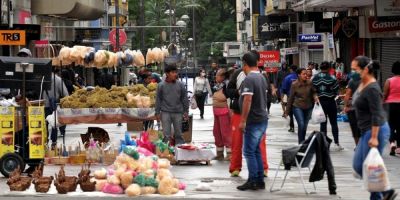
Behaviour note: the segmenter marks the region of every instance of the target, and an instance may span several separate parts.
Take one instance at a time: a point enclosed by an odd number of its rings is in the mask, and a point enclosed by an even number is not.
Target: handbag
[[[190,102],[190,108],[193,109],[197,109],[198,108],[196,100],[194,96],[192,96]]]

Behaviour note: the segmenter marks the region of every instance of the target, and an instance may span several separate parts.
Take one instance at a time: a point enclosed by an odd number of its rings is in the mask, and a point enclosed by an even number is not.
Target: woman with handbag
[[[201,69],[199,74],[200,75],[195,78],[193,91],[194,91],[196,101],[197,105],[200,111],[200,115],[201,119],[204,119],[204,106],[207,95],[208,94],[209,94],[211,98],[212,93],[208,79],[206,77],[206,73],[204,69]]]
[[[232,140],[231,131],[230,116],[228,104],[227,100],[227,87],[229,75],[225,69],[219,69],[216,75],[216,83],[214,87],[213,102],[214,123],[213,132],[217,153],[215,160],[224,160],[224,149],[225,147],[226,155],[225,160],[230,161],[231,157],[231,146]]]
[[[361,131],[361,135],[353,157],[353,168],[356,173],[361,176],[366,176],[363,173],[363,164],[371,148],[376,147],[381,155],[382,154],[386,145],[389,141],[390,129],[386,119],[385,112],[383,106],[383,95],[379,84],[376,79],[378,72],[380,69],[380,65],[369,58],[365,56],[357,56],[352,62],[351,68],[361,76],[361,81],[359,86],[353,95],[353,105],[355,109],[359,128]],[[387,190],[389,191],[375,192],[371,192],[370,199],[374,200],[389,199],[393,199],[397,195],[394,190]]]

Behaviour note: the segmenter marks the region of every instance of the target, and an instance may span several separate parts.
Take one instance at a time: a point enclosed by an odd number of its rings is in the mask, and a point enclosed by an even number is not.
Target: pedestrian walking
[[[367,174],[363,174],[363,163],[369,152],[370,148],[375,147],[377,148],[380,154],[382,154],[385,146],[387,144],[390,134],[390,129],[385,116],[385,112],[383,106],[383,95],[380,86],[376,81],[377,74],[380,69],[379,64],[364,56],[357,56],[352,62],[351,68],[361,75],[361,81],[359,86],[353,97],[353,104],[355,108],[358,120],[358,124],[361,131],[361,136],[358,144],[355,150],[353,161],[353,168],[357,174],[362,176]],[[393,199],[397,195],[393,189],[385,192],[371,192],[370,199],[374,200],[389,199]]]
[[[45,116],[47,119],[47,116],[51,115],[57,109],[57,105],[60,101],[60,99],[69,95],[68,90],[61,78],[58,74],[59,72],[58,70],[54,70],[54,72],[52,72],[51,79],[52,77],[50,90],[45,90],[43,93],[43,97],[45,100]],[[48,129],[48,137],[52,142],[50,147],[55,148],[57,144],[57,136],[58,134],[57,127],[52,127],[50,134]],[[61,135],[65,135],[66,130],[66,126],[61,126],[59,128]]]
[[[211,95],[209,96],[211,97],[213,93],[208,79],[206,77],[206,73],[204,69],[201,69],[198,76],[195,79],[194,83],[194,87],[193,89],[197,105],[200,111],[200,118],[203,119],[204,119],[204,107],[207,95]]]
[[[277,92],[278,102],[281,102],[282,110],[283,112],[282,117],[285,112],[286,107],[283,102],[283,99],[281,98],[283,95],[281,89],[283,82],[286,77],[286,76],[290,74],[290,72],[288,68],[285,60],[282,60],[280,69],[277,74],[275,82],[275,87],[277,88]]]
[[[231,148],[232,140],[229,109],[227,99],[227,85],[229,80],[229,76],[228,72],[224,69],[219,69],[216,76],[216,85],[214,86],[213,103],[214,122],[213,133],[217,152],[216,160],[224,160],[224,148],[226,152],[225,160],[230,161],[231,157]]]
[[[352,133],[352,135],[354,139],[355,145],[357,145],[360,137],[361,136],[361,132],[358,126],[357,118],[355,110],[352,104],[352,97],[353,95],[356,91],[360,83],[361,79],[360,74],[355,72],[356,71],[352,71],[351,74],[351,78],[346,88],[346,93],[344,99],[344,103],[345,107],[344,110],[346,113],[348,117],[350,126]]]
[[[294,81],[291,86],[290,93],[288,100],[285,116],[286,118],[292,111],[293,113],[298,125],[298,144],[302,143],[305,139],[308,123],[311,116],[312,111],[314,103],[319,101],[315,90],[313,86],[311,81],[307,79],[307,74],[306,69],[302,68],[297,70],[298,80]]]
[[[290,94],[290,90],[292,83],[298,79],[297,73],[296,72],[298,68],[296,65],[292,65],[290,68],[290,74],[287,76],[286,76],[284,80],[281,88],[282,100],[283,104],[285,107],[283,115],[283,117],[285,117],[287,102],[287,100]],[[294,132],[294,127],[293,112],[288,112],[290,119],[289,125],[290,127],[288,131],[289,132]]]
[[[388,106],[389,116],[389,125],[391,129],[390,144],[391,142],[391,150],[390,155],[400,154],[400,125],[399,121],[400,117],[400,61],[398,61],[392,64],[392,72],[394,76],[386,81],[384,87],[384,101]]]
[[[148,84],[152,83],[154,81],[152,75],[152,73],[148,71],[147,71],[142,74],[142,78],[139,83],[139,84],[143,84],[146,88],[148,85]],[[154,125],[154,120],[145,120],[147,121],[143,121],[144,130],[146,131],[153,127]]]
[[[239,104],[240,92],[240,88],[246,75],[242,69],[237,69],[231,76],[228,85],[227,90],[227,94],[230,100],[231,118],[232,150],[231,160],[230,164],[229,171],[232,177],[238,177],[241,171],[242,167],[242,157],[243,137],[242,130],[239,129],[239,125],[241,116],[241,112]],[[264,169],[264,176],[268,176],[268,168],[266,146],[266,140],[264,135],[259,146],[261,153],[262,160]]]
[[[184,140],[182,136],[182,122],[183,118],[188,119],[189,101],[187,95],[187,91],[184,84],[178,80],[177,67],[173,65],[166,65],[165,68],[166,79],[158,85],[157,92],[155,113],[157,118],[157,122],[161,120],[161,122],[163,129],[163,133],[164,137],[163,142],[167,143],[172,139],[171,130],[171,124],[174,129],[174,135],[175,145],[183,144]]]
[[[239,129],[243,131],[243,153],[244,153],[248,169],[249,175],[247,182],[242,185],[237,187],[238,190],[250,190],[265,189],[263,165],[261,154],[259,146],[267,128],[268,122],[268,114],[266,110],[267,106],[267,82],[263,75],[260,72],[257,66],[257,59],[255,54],[249,52],[244,55],[242,59],[243,65],[243,70],[246,75],[241,87],[241,94],[239,103],[241,111],[242,111],[240,120]]]
[[[211,66],[211,70],[209,72],[207,76],[212,92],[211,94],[213,94],[215,91],[213,89],[216,83],[215,80],[216,75],[219,69],[219,67],[217,63],[216,62],[212,62]]]
[[[320,73],[316,75],[312,81],[318,95],[319,101],[327,118],[328,118],[332,128],[332,132],[335,144],[332,150],[338,151],[342,151],[344,148],[340,145],[339,140],[339,133],[337,121],[337,107],[335,99],[338,94],[339,86],[337,81],[335,77],[329,74],[329,71],[331,68],[329,63],[325,61],[321,63],[320,67],[321,71]],[[320,132],[327,134],[327,121],[320,124]]]
[[[312,80],[313,76],[313,72],[312,68],[308,67],[306,69],[306,74],[307,80]]]

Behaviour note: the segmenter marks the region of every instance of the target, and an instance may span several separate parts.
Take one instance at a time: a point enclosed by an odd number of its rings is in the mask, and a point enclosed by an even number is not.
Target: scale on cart
[[[22,103],[22,107],[0,107],[0,135],[1,139],[0,148],[0,171],[4,176],[8,177],[11,172],[19,166],[22,172],[25,168],[26,164],[30,166],[35,166],[42,162],[44,157],[45,145],[47,142],[46,123],[44,117],[44,106],[40,107],[31,107],[27,108],[26,103]],[[47,90],[51,88],[51,77],[52,67],[50,59],[44,59],[20,57],[4,57],[0,56],[0,86],[3,88],[9,88],[12,90],[18,90],[21,92],[22,100],[26,100],[26,90],[34,91],[38,93],[43,90]],[[29,121],[27,121],[27,112],[29,112]]]

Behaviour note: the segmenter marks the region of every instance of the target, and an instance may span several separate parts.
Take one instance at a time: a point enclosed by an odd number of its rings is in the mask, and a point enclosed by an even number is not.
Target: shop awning
[[[349,9],[347,8],[369,6],[374,4],[374,0],[296,0],[292,1],[292,6],[293,10],[298,12],[306,10],[307,11],[320,11],[324,10],[329,11],[341,11]]]
[[[32,14],[37,15],[46,15],[59,17],[80,20],[95,20],[103,16],[105,12],[104,7],[104,0],[36,0],[32,2],[31,8],[32,10]]]

